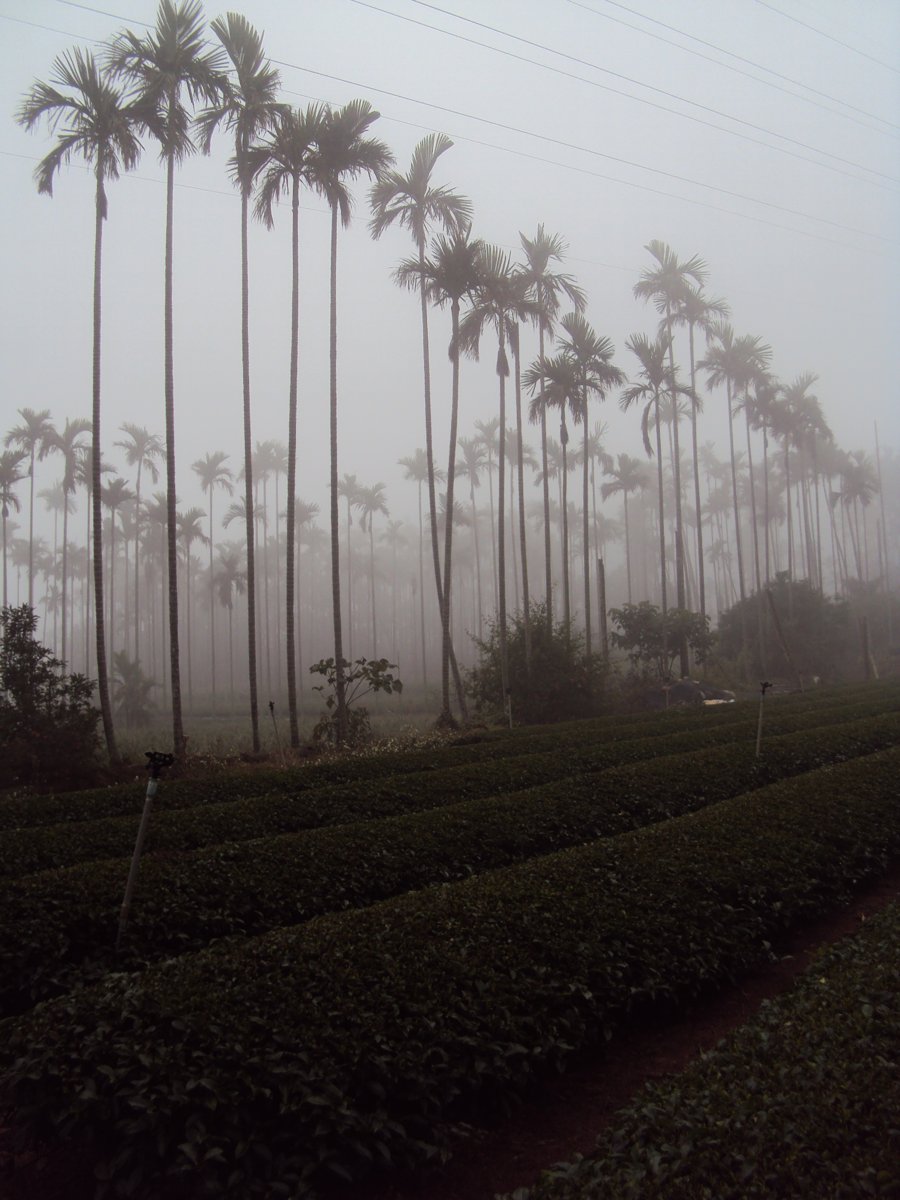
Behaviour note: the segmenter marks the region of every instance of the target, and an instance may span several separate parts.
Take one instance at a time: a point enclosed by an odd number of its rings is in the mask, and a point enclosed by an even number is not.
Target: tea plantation
[[[664,1016],[766,960],[785,933],[841,903],[899,858],[900,687],[885,683],[767,701],[762,755],[756,756],[756,704],[470,735],[455,746],[161,785],[124,947],[114,953],[117,919],[142,802],[142,789],[134,786],[0,804],[0,1099],[22,1137],[91,1148],[100,1195],[138,1196],[313,1197],[384,1170],[433,1168],[453,1151],[453,1128],[505,1113],[542,1078],[622,1032],[632,1020]],[[704,1077],[673,1101],[644,1100],[598,1156],[538,1185],[533,1197],[781,1195],[764,1187],[789,1167],[768,1164],[745,1134],[758,1121],[746,1096],[733,1133],[712,1136],[739,1103]],[[815,1112],[795,1096],[802,1046],[767,1043],[766,1111],[798,1104],[797,1140],[814,1141]],[[695,1154],[668,1152],[683,1145],[732,1148],[713,1192],[673,1186]],[[891,969],[885,938],[872,937],[862,954],[875,982],[866,1003],[881,1034],[897,1016],[883,1013]],[[825,1156],[830,1179],[848,1187],[818,1195],[895,1194],[856,1157],[843,1166],[838,1148]],[[826,1015],[820,1019],[862,1064],[885,1047]],[[749,1032],[730,1070],[749,1079],[761,1045]],[[861,1065],[846,1106],[847,1129],[870,1119],[857,1096]],[[840,976],[834,997],[858,986]],[[749,1180],[757,1190],[741,1192],[731,1178]]]

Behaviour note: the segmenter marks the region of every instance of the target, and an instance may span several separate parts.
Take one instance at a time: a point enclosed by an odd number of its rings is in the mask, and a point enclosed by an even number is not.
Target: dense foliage
[[[2,609],[0,649],[0,749],[4,779],[8,785],[42,789],[84,786],[95,781],[98,772],[97,755],[99,747],[97,727],[99,715],[90,702],[95,685],[80,674],[65,674],[65,665],[34,637],[38,621],[34,610],[24,605]]]
[[[529,610],[530,636],[530,664],[526,650],[526,628],[524,615],[518,612],[508,620],[507,643],[510,698],[513,720],[525,724],[539,724],[593,716],[601,710],[605,668],[601,658],[586,656],[583,635],[564,622],[548,624],[546,604],[533,604]],[[501,677],[500,633],[499,622],[488,622],[488,633],[484,639],[474,639],[479,655],[478,664],[467,673],[466,689],[480,714],[494,720],[502,720],[505,709]]]
[[[609,612],[613,622],[618,628],[610,633],[611,645],[625,651],[633,673],[643,678],[653,678],[660,681],[670,679],[681,644],[686,644],[696,662],[702,666],[708,659],[715,639],[709,628],[709,618],[698,613],[680,609],[668,609],[664,617],[660,609],[646,600],[636,604],[628,604]]]

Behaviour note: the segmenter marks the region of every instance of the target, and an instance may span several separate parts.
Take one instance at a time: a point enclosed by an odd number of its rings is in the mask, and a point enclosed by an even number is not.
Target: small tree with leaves
[[[625,651],[632,668],[632,674],[641,678],[666,680],[671,678],[675,660],[683,643],[689,647],[696,662],[702,666],[709,657],[715,638],[709,629],[709,618],[697,613],[681,609],[669,609],[664,613],[656,606],[647,601],[636,604],[626,604],[620,609],[609,610],[612,621],[618,628],[610,633],[612,645]]]
[[[97,782],[99,744],[97,726],[100,715],[90,701],[96,684],[80,674],[65,675],[65,664],[34,638],[38,618],[32,608],[24,606],[2,608],[2,641],[0,645],[0,742],[4,776],[9,785],[32,787],[39,790],[75,788]]]
[[[390,694],[402,692],[402,682],[392,673],[397,667],[385,658],[374,660],[360,658],[351,663],[342,659],[342,676],[347,724],[346,736],[342,739],[339,721],[338,672],[335,659],[330,657],[310,666],[310,673],[324,676],[325,683],[312,688],[324,695],[326,712],[313,729],[313,741],[317,743],[345,744],[352,747],[362,745],[371,735],[368,709],[358,706],[358,701],[368,694],[382,692]]]

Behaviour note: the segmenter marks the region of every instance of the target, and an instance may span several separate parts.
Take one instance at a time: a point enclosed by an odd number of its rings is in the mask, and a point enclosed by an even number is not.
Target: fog
[[[403,172],[418,140],[436,130],[455,143],[439,160],[433,178],[471,199],[474,235],[521,258],[520,232],[532,238],[540,223],[568,245],[563,265],[587,294],[586,318],[615,344],[615,364],[632,380],[638,364],[624,343],[634,333],[657,334],[659,315],[632,294],[642,272],[653,265],[645,246],[658,238],[684,260],[698,254],[708,267],[707,293],[729,302],[735,334],[758,336],[772,348],[771,371],[785,383],[808,371],[837,446],[874,457],[876,424],[883,458],[900,445],[897,393],[898,230],[900,226],[900,7],[886,0],[847,6],[836,1],[686,0],[547,4],[545,0],[454,0],[446,8],[411,0],[323,0],[294,4],[250,0],[234,7],[262,32],[288,102],[369,100],[382,115],[368,132],[386,142]],[[56,0],[3,0],[0,52],[4,121],[0,156],[6,217],[3,227],[2,434],[16,425],[20,408],[49,409],[55,424],[90,415],[93,182],[81,165],[61,169],[52,199],[37,195],[32,170],[53,143],[45,128],[29,135],[12,118],[34,79],[49,79],[54,58],[73,44],[92,49],[125,27],[141,34],[156,17],[151,0],[116,0],[106,9]],[[418,491],[398,463],[424,445],[419,298],[396,287],[391,273],[415,248],[399,227],[371,239],[367,182],[358,183],[352,225],[340,233],[338,255],[339,470],[367,486],[382,482],[390,520],[402,522],[401,595],[391,583],[396,560],[380,542],[379,644],[372,645],[364,574],[370,545],[353,519],[358,554],[352,654],[395,654],[420,676],[417,640]],[[209,157],[193,156],[178,170],[175,200],[175,396],[179,508],[209,507],[190,464],[219,450],[236,476],[242,463],[239,200],[228,174],[229,138],[222,134]],[[103,457],[133,488],[134,478],[115,442],[125,421],[163,434],[163,168],[149,136],[139,168],[111,185],[104,236]],[[298,497],[319,506],[318,527],[328,530],[328,362],[329,212],[323,199],[307,191],[300,201],[300,259]],[[282,204],[271,232],[254,222],[250,239],[253,439],[286,442],[290,324],[290,210]],[[486,334],[480,360],[461,363],[459,434],[497,415],[496,343]],[[447,467],[450,377],[448,312],[431,311],[435,457]],[[604,422],[603,450],[645,459],[638,411],[621,412],[618,389],[591,406],[590,424]],[[479,620],[471,529],[460,527],[455,637],[467,662]],[[306,662],[328,653],[329,594],[301,581],[302,655]],[[729,455],[725,388],[709,391],[701,375],[700,439]],[[625,601],[624,545],[614,526],[600,550],[609,563],[609,603]],[[493,611],[487,481],[475,496],[483,515],[483,610]],[[530,521],[529,567],[534,597],[543,595],[542,530]],[[240,521],[224,531],[218,521],[238,494],[216,493],[216,542],[240,542]],[[272,691],[279,687],[281,616],[271,595]],[[431,684],[436,682],[436,606],[426,558]],[[59,463],[51,456],[37,465],[35,487],[43,491],[59,479]],[[79,546],[85,542],[85,500],[79,492],[68,536]],[[18,484],[17,538],[28,536],[28,480]],[[53,544],[53,520],[38,501],[35,532]],[[538,357],[537,333],[522,330],[522,365]],[[22,599],[22,561],[10,574],[10,600]],[[599,502],[602,515],[621,523],[621,500]],[[677,334],[675,360],[687,372],[687,339]],[[509,607],[521,603],[510,556]],[[234,608],[234,654],[247,635]],[[227,614],[217,617],[221,654],[226,656]],[[580,471],[570,480],[569,500],[580,505]],[[733,599],[725,580],[709,611]],[[542,497],[526,469],[529,508]],[[539,429],[529,426],[525,441],[539,454]],[[469,506],[465,478],[457,481],[457,502]],[[388,515],[375,515],[375,538],[385,533]],[[207,550],[196,545],[197,571],[205,568]],[[267,495],[274,532],[275,490]],[[226,10],[206,3],[209,19]]]

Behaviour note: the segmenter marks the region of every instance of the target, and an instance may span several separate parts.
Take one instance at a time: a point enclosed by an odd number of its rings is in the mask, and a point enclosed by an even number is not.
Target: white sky
[[[444,0],[444,8],[408,0],[249,0],[234,6],[265,34],[269,56],[280,62],[285,99],[297,104],[367,98],[383,115],[371,131],[387,142],[405,172],[413,146],[428,130],[444,131],[456,141],[435,175],[473,200],[475,234],[517,253],[519,230],[532,237],[539,222],[569,242],[567,266],[589,294],[588,318],[617,344],[617,364],[631,373],[626,336],[655,328],[656,314],[631,296],[651,239],[663,239],[684,259],[698,252],[710,266],[708,291],[731,302],[735,331],[762,336],[774,348],[773,369],[785,381],[807,369],[820,375],[817,391],[838,442],[846,449],[873,450],[876,419],[882,446],[900,446],[897,316],[900,293],[900,4],[891,0],[631,0]],[[54,57],[80,39],[100,39],[155,18],[153,0],[97,0],[96,8],[54,0],[0,0],[0,84],[4,113],[0,146],[3,197],[0,433],[11,427],[21,406],[49,407],[56,421],[90,413],[92,183],[83,169],[63,169],[52,200],[36,194],[31,171],[51,144],[45,132],[27,135],[11,118],[32,80],[49,78]],[[238,200],[224,170],[229,148],[223,137],[208,160],[193,158],[180,172],[176,197],[176,392],[179,493],[183,504],[202,502],[189,464],[208,450],[227,450],[235,472],[241,463]],[[392,516],[412,516],[416,495],[395,462],[424,444],[417,300],[396,288],[389,275],[412,246],[400,230],[373,244],[367,233],[367,188],[359,187],[355,222],[339,247],[341,472],[354,472],[363,484],[386,481]],[[104,260],[104,412],[106,457],[121,469],[125,462],[111,444],[123,419],[163,432],[162,345],[163,186],[161,166],[151,143],[137,172],[111,187]],[[323,201],[308,194],[301,215],[300,495],[327,510],[328,217]],[[284,209],[271,233],[256,226],[251,241],[254,439],[286,439],[290,279],[290,213]],[[481,363],[463,367],[460,434],[497,411],[493,345],[485,345]],[[448,317],[434,318],[436,436],[445,462],[449,378],[445,353]],[[609,422],[608,450],[641,454],[637,414],[622,415],[613,400],[594,415]],[[703,435],[724,443],[724,395],[710,397]],[[528,335],[525,362],[538,351]],[[207,3],[210,19],[227,8]]]

